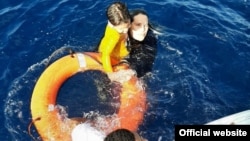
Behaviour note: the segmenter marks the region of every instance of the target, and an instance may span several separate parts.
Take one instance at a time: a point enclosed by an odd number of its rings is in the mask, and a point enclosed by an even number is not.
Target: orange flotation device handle
[[[79,72],[83,72],[87,70],[96,70],[103,71],[102,63],[101,65],[100,60],[100,53],[87,52],[83,53],[77,53],[63,57],[51,64],[42,74],[38,80],[34,88],[31,100],[31,109],[32,119],[34,120],[34,124],[39,134],[44,141],[49,141],[53,140],[58,141],[71,141],[71,133],[73,129],[80,122],[75,120],[66,118],[60,115],[60,112],[56,105],[56,100],[58,91],[63,83],[69,78]],[[136,76],[132,76],[130,79],[122,84],[121,100],[121,104],[117,114],[120,124],[113,127],[113,130],[120,128],[124,128],[128,129],[132,131],[136,131],[141,123],[143,119],[144,114],[146,110],[146,99],[145,90],[138,86],[139,81]],[[114,65],[119,62],[113,61],[112,64]]]

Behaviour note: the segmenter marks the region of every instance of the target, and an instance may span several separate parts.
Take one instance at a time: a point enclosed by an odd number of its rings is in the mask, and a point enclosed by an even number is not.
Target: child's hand
[[[129,81],[131,78],[131,77],[136,75],[136,72],[134,70],[130,69],[120,69],[120,70],[113,72],[107,73],[108,77],[111,81],[112,82],[114,81],[118,82],[122,84],[125,82]]]

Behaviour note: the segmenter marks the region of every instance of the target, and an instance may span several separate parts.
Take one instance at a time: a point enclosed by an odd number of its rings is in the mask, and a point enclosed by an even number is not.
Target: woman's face
[[[149,27],[148,26],[148,18],[147,16],[142,14],[137,14],[139,15],[134,16],[133,21],[131,24],[130,31],[130,33],[134,39],[139,41],[143,41],[147,33]]]

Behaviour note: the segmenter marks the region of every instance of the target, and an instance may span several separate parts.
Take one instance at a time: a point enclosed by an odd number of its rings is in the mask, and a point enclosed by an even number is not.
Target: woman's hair
[[[130,131],[126,129],[118,129],[114,131],[109,134],[105,137],[104,141],[135,141],[135,137],[133,133]]]
[[[124,3],[120,2],[115,2],[109,6],[106,13],[109,21],[111,24],[115,26],[120,24],[123,23],[129,23],[130,21],[130,15],[128,9]]]
[[[148,17],[148,15],[144,10],[140,9],[136,9],[134,10],[133,10],[130,12],[131,22],[133,22],[135,16],[139,15],[140,14],[144,15]]]
[[[131,21],[132,23],[134,21],[134,17],[140,14],[144,15],[148,17],[149,17],[147,13],[145,13],[147,12],[142,9],[134,9],[136,10],[132,10],[130,13]],[[150,22],[149,23],[148,25],[151,30],[155,30],[154,29]]]
[[[147,12],[142,9],[134,9],[136,10],[132,10],[130,13],[131,21],[132,23],[134,21],[134,17],[140,14],[147,16],[149,18],[148,14],[147,13]],[[159,35],[163,33],[160,32],[160,29],[156,29],[155,24],[153,27],[153,25],[149,20],[149,24],[148,25],[150,30],[152,30],[155,34]]]

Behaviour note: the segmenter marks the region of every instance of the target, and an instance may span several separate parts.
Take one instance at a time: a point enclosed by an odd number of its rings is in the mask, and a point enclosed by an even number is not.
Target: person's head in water
[[[114,131],[109,134],[105,137],[104,141],[147,141],[136,133],[134,133],[126,129],[118,129]]]
[[[129,33],[131,37],[134,37],[132,38],[139,41],[143,41],[147,34],[149,27],[149,22],[147,13],[145,11],[138,9],[139,10],[134,10],[130,13],[131,21],[131,26],[129,30]]]

